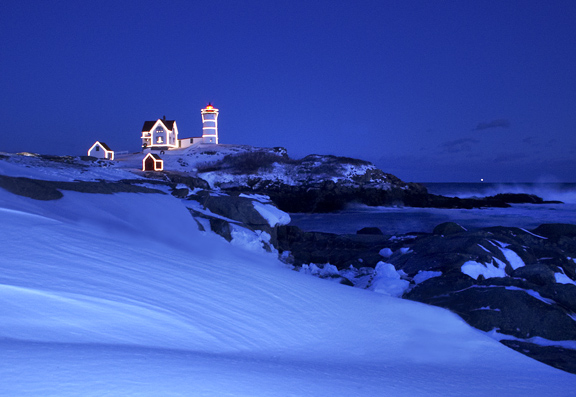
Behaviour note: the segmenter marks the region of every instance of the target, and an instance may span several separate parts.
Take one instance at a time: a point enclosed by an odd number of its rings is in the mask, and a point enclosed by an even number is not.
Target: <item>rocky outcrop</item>
[[[231,241],[240,233],[245,238],[249,235],[248,239],[258,240],[260,245],[267,251],[273,251],[278,244],[277,234],[283,223],[289,223],[289,216],[278,211],[266,196],[250,196],[218,193],[211,191],[201,190],[186,197],[191,202],[187,207],[197,221],[204,220],[208,222],[204,227],[200,221],[201,230],[210,230]]]
[[[288,225],[279,227],[277,233],[277,248],[279,252],[290,252],[293,265],[298,266],[305,264],[324,264],[329,263],[339,269],[344,269],[350,266],[357,267],[374,267],[383,258],[379,253],[383,248],[390,247],[397,250],[401,244],[389,241],[389,236],[370,234],[341,235],[317,232],[304,232],[297,227]]]
[[[419,237],[410,244],[410,252],[394,255],[388,260],[399,270],[405,273],[408,280],[415,280],[420,273],[431,272],[435,276],[418,283],[413,281],[410,290],[404,294],[405,298],[450,309],[474,327],[487,332],[492,332],[509,346],[549,364],[576,373],[576,365],[567,365],[574,353],[562,347],[563,341],[576,341],[576,266],[572,258],[576,258],[576,225],[543,225],[531,232],[516,228],[493,227],[474,232],[459,231],[454,225],[445,229],[448,233]],[[538,343],[537,337],[550,341],[557,341],[557,345],[544,348]]]
[[[108,181],[91,182],[85,181],[66,182],[64,181],[50,181],[19,177],[12,177],[0,175],[0,187],[15,194],[31,198],[37,200],[56,200],[63,197],[62,190],[73,191],[85,193],[110,194],[123,192],[134,193],[156,193],[165,194],[162,190],[141,186],[142,180]]]
[[[468,209],[486,207],[508,207],[510,203],[545,203],[540,197],[523,194],[504,194],[483,198],[469,198],[447,197],[430,194],[424,186],[414,183],[407,183],[392,175],[384,172],[368,162],[356,159],[326,155],[310,155],[300,160],[290,159],[285,152],[274,149],[252,148],[252,150],[229,155],[218,161],[199,168],[199,176],[210,180],[213,188],[229,192],[255,193],[269,196],[278,208],[284,211],[296,213],[332,212],[344,209],[348,204],[357,203],[372,206],[400,206]]]
[[[270,229],[270,226],[265,218],[253,206],[254,199],[243,197],[236,195],[229,195],[217,194],[207,191],[202,191],[190,198],[195,200],[215,214],[234,220],[248,226],[262,229],[266,228]]]
[[[566,343],[574,345],[576,338],[576,225],[557,224],[543,225],[531,231],[510,227],[492,227],[469,232],[456,223],[446,223],[437,226],[431,234],[417,233],[401,236],[386,236],[370,234],[345,235],[305,232],[290,226],[282,227],[278,234],[278,249],[289,251],[296,268],[306,268],[311,264],[317,269],[315,274],[329,273],[330,277],[348,285],[373,289],[378,273],[377,267],[387,263],[394,267],[407,286],[404,298],[442,307],[455,312],[471,325],[486,332],[510,347],[539,360],[562,369],[576,373],[576,364],[570,361],[576,354],[565,347]],[[541,340],[546,341],[549,346],[542,345]]]
[[[517,193],[502,193],[494,196],[487,197],[487,199],[493,199],[502,201],[511,204],[557,204],[563,202],[557,201],[546,201],[539,197],[533,194]]]

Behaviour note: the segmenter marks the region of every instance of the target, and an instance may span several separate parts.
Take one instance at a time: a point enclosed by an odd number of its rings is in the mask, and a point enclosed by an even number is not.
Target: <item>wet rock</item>
[[[73,182],[53,181],[38,180],[29,178],[17,177],[12,177],[0,175],[0,187],[15,194],[31,198],[37,200],[55,200],[60,199],[63,195],[62,190],[74,191],[83,193],[110,194],[123,192],[134,193],[150,193],[165,194],[163,191],[133,184],[131,181],[123,181],[111,182],[105,181],[95,182],[77,181]],[[138,183],[143,182],[138,179]]]
[[[539,226],[531,232],[544,237],[557,239],[563,236],[570,237],[576,237],[576,225],[568,224],[560,224],[558,223],[554,224],[543,224]]]
[[[519,352],[556,368],[572,373],[576,373],[576,350],[569,349],[557,346],[541,346],[536,344],[523,341],[513,340],[502,340],[501,343]]]
[[[542,264],[535,264],[524,266],[514,270],[510,276],[517,278],[522,278],[528,281],[537,285],[542,286],[553,283],[555,283],[555,273],[553,269],[549,266]]]
[[[466,229],[460,225],[454,222],[447,222],[440,224],[435,227],[432,233],[436,235],[449,235],[454,234],[461,233],[466,231]]]
[[[211,217],[209,220],[211,230],[224,238],[228,241],[232,241],[231,228],[230,223],[227,221],[222,219]]]
[[[180,188],[178,189],[172,189],[174,190],[170,193],[175,197],[180,198],[186,198],[190,192],[188,188]]]
[[[255,200],[246,197],[242,197],[235,195],[220,195],[211,193],[207,191],[203,191],[194,198],[212,212],[216,214],[233,220],[246,225],[252,228],[257,228],[260,230],[271,230],[267,220],[254,208],[253,201]]]
[[[537,336],[552,340],[576,340],[576,322],[570,317],[569,312],[550,299],[543,298],[538,292],[537,286],[508,279],[490,279],[478,282],[453,273],[449,275],[437,277],[427,280],[415,286],[411,291],[404,295],[405,298],[439,306],[449,309],[457,313],[471,325],[484,331],[489,331],[496,329],[501,333],[519,338],[526,339]]]
[[[297,227],[288,225],[277,227],[277,238],[278,242],[277,249],[281,252],[289,250],[294,258],[294,265],[298,266],[303,264],[314,263],[329,263],[340,269],[346,268],[351,265],[355,267],[374,267],[383,257],[378,253],[387,246],[394,246],[387,237],[380,235],[359,234],[353,235],[340,235],[328,233],[312,232],[305,232]]]
[[[383,233],[379,228],[375,227],[366,227],[357,231],[356,234],[376,235],[383,235]]]
[[[206,190],[210,189],[208,182],[201,178],[188,175],[180,173],[170,172],[166,172],[165,174],[168,178],[173,184],[181,184],[186,185],[189,189],[193,190],[196,188]]]
[[[506,203],[513,204],[520,204],[525,203],[536,204],[540,204],[545,203],[543,199],[537,196],[532,194],[516,193],[501,193],[494,196],[485,197],[488,199],[493,199],[500,200]]]
[[[19,178],[0,175],[0,187],[14,194],[31,198],[37,200],[41,200],[45,201],[52,200],[56,200],[62,198],[63,194],[57,189],[50,182],[19,177]]]

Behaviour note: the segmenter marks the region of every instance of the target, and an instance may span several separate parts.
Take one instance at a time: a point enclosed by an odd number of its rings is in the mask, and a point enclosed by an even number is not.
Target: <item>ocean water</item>
[[[576,224],[576,184],[490,184],[468,183],[424,183],[430,193],[464,198],[489,196],[501,193],[522,193],[535,194],[546,200],[564,201],[564,204],[517,204],[510,208],[458,209],[415,208],[405,207],[370,207],[362,205],[352,205],[343,211],[327,214],[291,214],[291,224],[307,231],[316,231],[343,234],[352,234],[364,227],[378,227],[386,234],[403,234],[413,232],[431,232],[436,225],[447,221],[455,222],[470,230],[493,226],[511,226],[531,230],[544,223],[567,223]]]

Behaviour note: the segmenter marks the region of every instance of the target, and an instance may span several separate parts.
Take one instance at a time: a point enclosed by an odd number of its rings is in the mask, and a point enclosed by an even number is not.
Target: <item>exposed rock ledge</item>
[[[576,237],[576,225],[562,224],[545,224],[531,231],[510,227],[492,227],[470,232],[455,223],[437,225],[433,233],[413,233],[398,236],[366,235],[337,235],[326,233],[309,233],[290,226],[280,228],[278,232],[278,250],[289,252],[294,265],[307,271],[313,266],[317,275],[335,280],[348,285],[376,290],[376,283],[405,283],[397,296],[446,308],[455,312],[471,325],[491,335],[506,345],[543,362],[576,374]],[[380,274],[386,267],[393,269],[393,274]]]
[[[349,203],[358,203],[370,206],[398,206],[452,208],[507,207],[511,203],[545,203],[536,196],[517,194],[499,195],[490,197],[462,199],[455,197],[447,197],[430,194],[424,186],[416,183],[406,183],[393,175],[385,173],[369,162],[351,158],[326,155],[311,155],[299,160],[290,159],[282,148],[268,149],[251,148],[251,150],[230,155],[211,163],[199,167],[198,175],[210,182],[211,187],[227,192],[263,194],[269,196],[278,208],[287,212],[330,212],[344,209]]]

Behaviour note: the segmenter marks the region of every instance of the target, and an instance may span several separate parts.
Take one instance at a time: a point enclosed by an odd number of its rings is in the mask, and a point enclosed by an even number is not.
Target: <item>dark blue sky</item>
[[[522,182],[549,181],[576,181],[576,11],[575,1],[292,1],[100,1],[96,2],[3,0],[0,15],[0,115],[2,119],[0,151],[29,151],[53,154],[83,154],[95,140],[103,141],[116,150],[139,151],[142,122],[164,116],[177,121],[181,136],[201,136],[200,109],[210,101],[220,110],[219,127],[221,143],[286,147],[293,158],[313,153],[342,155],[363,158],[407,181]]]

